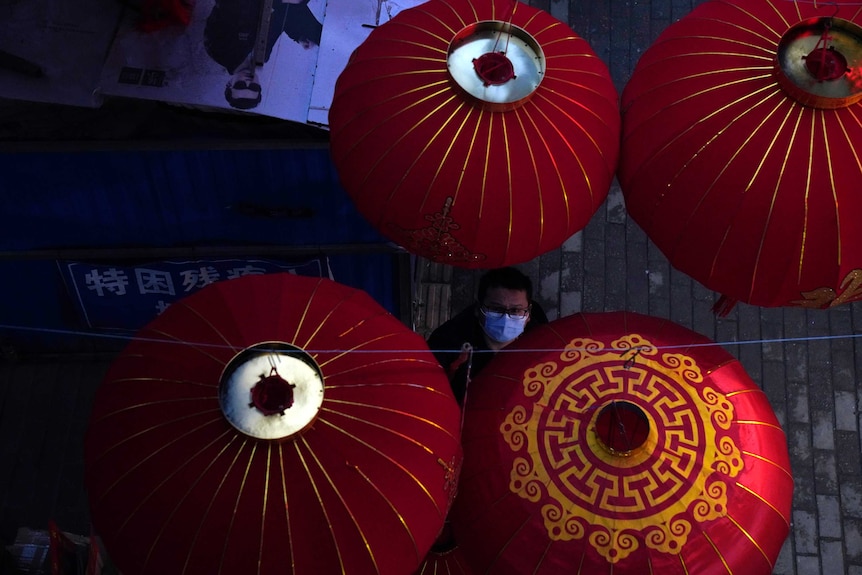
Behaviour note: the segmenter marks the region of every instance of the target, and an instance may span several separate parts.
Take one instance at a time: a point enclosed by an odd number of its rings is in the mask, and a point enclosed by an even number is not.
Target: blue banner
[[[324,256],[296,262],[289,262],[259,259],[202,259],[190,261],[155,261],[133,266],[100,264],[77,262],[57,262],[71,297],[86,326],[96,329],[138,330],[174,302],[212,283],[244,276],[286,272],[304,276],[333,278],[328,261]]]

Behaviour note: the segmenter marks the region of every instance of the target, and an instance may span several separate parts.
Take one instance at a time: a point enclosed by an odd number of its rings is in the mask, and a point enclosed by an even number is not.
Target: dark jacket
[[[482,328],[476,316],[476,306],[473,305],[460,312],[433,331],[427,341],[429,347],[450,378],[450,385],[459,405],[463,403],[467,386],[467,361],[459,363],[460,351],[465,342],[470,344],[473,348],[472,362],[470,366],[470,378],[474,379],[493,358],[496,352],[488,348]],[[536,302],[532,302],[531,315],[525,329],[525,333],[540,325],[548,323],[548,319],[543,309]]]

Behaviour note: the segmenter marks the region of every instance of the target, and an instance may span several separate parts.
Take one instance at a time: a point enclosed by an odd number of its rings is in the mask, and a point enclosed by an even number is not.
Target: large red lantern
[[[376,30],[356,49],[337,81],[329,118],[332,157],[342,182],[361,213],[385,235],[408,250],[436,262],[471,268],[487,268],[523,262],[556,248],[585,225],[605,199],[616,169],[620,125],[617,94],[606,66],[580,36],[547,13],[515,0],[432,0],[401,12]]]
[[[96,397],[86,441],[86,480],[94,525],[116,565],[126,574],[320,574],[327,573],[404,575],[417,568],[443,525],[455,488],[460,460],[459,431],[460,413],[443,372],[423,341],[364,293],[328,280],[282,274],[248,277],[216,283],[176,303],[142,330],[112,365]]]
[[[793,487],[786,438],[765,396],[730,353],[704,337],[667,320],[631,313],[574,314],[533,330],[498,354],[474,381],[467,395],[463,435],[464,461],[459,490],[450,518],[460,550],[476,573],[556,575],[579,573],[594,575],[727,575],[769,575],[789,530]]]
[[[641,58],[623,94],[623,136],[619,178],[629,213],[667,257],[672,265],[721,295],[728,304],[737,300],[761,306],[827,307],[862,298],[862,230],[855,223],[862,210],[862,197],[858,192],[862,169],[858,142],[862,142],[862,10],[857,2],[812,2],[800,0],[708,0],[666,30]]]

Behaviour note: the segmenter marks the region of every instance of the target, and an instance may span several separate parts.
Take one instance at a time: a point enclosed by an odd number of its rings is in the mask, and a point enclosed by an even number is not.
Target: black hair
[[[478,301],[483,302],[489,289],[500,287],[506,289],[521,291],[525,291],[527,296],[527,301],[532,301],[532,283],[529,277],[519,270],[513,267],[506,267],[489,270],[482,275],[479,281],[478,292]]]

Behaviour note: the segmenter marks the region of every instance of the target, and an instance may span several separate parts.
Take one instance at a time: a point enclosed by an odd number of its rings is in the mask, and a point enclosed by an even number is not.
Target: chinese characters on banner
[[[70,294],[85,324],[90,328],[105,329],[137,330],[163,311],[172,303],[212,283],[244,276],[274,273],[290,273],[307,276],[333,278],[325,256],[296,262],[235,259],[206,259],[191,261],[158,261],[132,266],[95,264],[79,262],[57,262]]]

